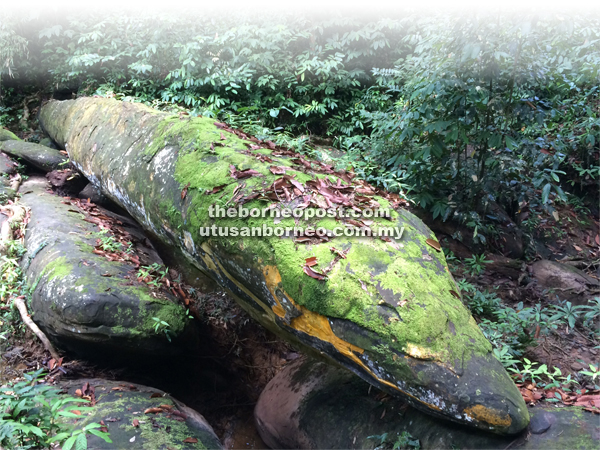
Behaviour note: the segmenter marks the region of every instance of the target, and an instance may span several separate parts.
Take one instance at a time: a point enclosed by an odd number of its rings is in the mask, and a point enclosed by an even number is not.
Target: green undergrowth
[[[17,449],[52,448],[58,444],[64,450],[75,448],[84,450],[88,448],[87,435],[95,435],[110,443],[112,442],[108,433],[100,431],[101,425],[94,422],[83,424],[72,425],[64,423],[64,418],[73,418],[80,419],[85,417],[91,408],[84,405],[90,401],[64,395],[61,390],[44,383],[44,376],[43,369],[24,374],[22,381],[12,382],[0,388],[0,403],[3,412],[0,416],[0,443],[7,448]]]
[[[479,326],[492,345],[494,355],[513,376],[517,382],[533,382],[545,389],[554,387],[561,388],[566,392],[572,391],[581,393],[581,387],[590,384],[598,390],[600,382],[599,364],[591,364],[573,375],[567,374],[557,367],[552,367],[532,361],[525,356],[528,348],[543,344],[545,337],[558,331],[571,332],[576,328],[578,332],[586,334],[589,338],[598,342],[600,335],[598,324],[600,320],[600,297],[593,298],[588,305],[574,306],[569,302],[557,300],[557,304],[543,306],[539,303],[527,307],[521,302],[513,306],[507,306],[493,291],[484,291],[463,279],[458,283],[466,303],[478,321]],[[546,399],[551,402],[558,399]]]

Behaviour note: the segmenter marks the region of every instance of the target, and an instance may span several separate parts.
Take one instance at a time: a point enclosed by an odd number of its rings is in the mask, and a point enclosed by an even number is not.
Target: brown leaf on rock
[[[455,298],[460,299],[460,295],[455,291],[454,290],[450,290],[450,292]]]
[[[185,420],[187,419],[187,415],[184,413],[180,411],[176,410],[172,410],[171,413],[172,414],[175,416],[179,417],[181,419]]]
[[[312,278],[316,279],[320,281],[326,279],[326,276],[322,275],[323,274],[318,273],[313,270],[308,266],[304,266],[303,269],[304,273]]]
[[[134,419],[132,422],[132,426],[134,427],[138,427],[139,425],[139,421],[138,419]]]
[[[254,176],[263,176],[261,173],[253,169],[247,169],[240,171],[235,168],[235,166],[231,165],[230,166],[230,173],[233,178],[237,179],[241,179],[248,178]]]
[[[286,172],[286,167],[284,166],[270,166],[269,169],[271,172],[272,173],[276,175],[284,175]]]
[[[191,184],[189,181],[185,186],[181,192],[181,199],[184,200],[187,194],[189,188]]]
[[[152,408],[147,408],[144,412],[144,414],[154,414],[159,413],[163,411],[161,408],[155,407],[150,407]]]
[[[303,194],[305,190],[303,185],[296,180],[292,178],[289,178],[289,180],[292,184],[295,187],[302,192]]]
[[[305,263],[307,266],[311,267],[317,265],[317,257],[308,257],[310,258],[306,258]]]
[[[151,394],[150,398],[154,398],[163,397],[163,395],[157,392]]]
[[[427,239],[426,242],[427,244],[436,250],[436,251],[441,252],[441,248],[440,243],[432,239]]]
[[[345,259],[347,258],[347,254],[349,250],[349,249],[345,251],[342,251],[334,247],[331,247],[330,250],[337,255],[342,258]]]
[[[185,439],[184,438],[183,443],[197,443],[198,441],[198,439],[190,437],[189,437]]]

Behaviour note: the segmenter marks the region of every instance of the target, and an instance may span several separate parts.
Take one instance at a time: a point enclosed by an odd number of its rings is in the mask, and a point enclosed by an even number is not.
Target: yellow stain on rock
[[[303,306],[296,303],[288,294],[284,292],[285,296],[296,309],[301,312],[300,316],[293,318],[290,322],[290,327],[326,342],[331,343],[339,352],[364,367],[364,365],[354,353],[362,354],[365,350],[338,337],[333,331],[327,317],[309,310]],[[277,304],[271,308],[279,317],[285,317],[285,310],[277,297],[276,292],[280,285],[282,280],[279,272],[276,266],[266,266],[263,270],[267,286]]]
[[[263,269],[263,273],[267,287],[277,305],[272,306],[272,310],[275,314],[281,318],[284,318],[286,313],[277,296],[276,291],[282,280],[279,272],[276,266],[265,266]],[[285,293],[286,297],[296,306],[296,305],[290,297]]]
[[[441,359],[438,353],[434,352],[429,349],[422,347],[410,343],[406,343],[406,353],[412,357],[417,359],[426,360],[433,360],[431,359],[439,360]]]
[[[434,410],[441,410],[436,405],[430,404],[400,389],[394,384],[377,376],[356,354],[364,354],[364,349],[356,346],[338,337],[333,331],[327,317],[309,310],[303,306],[298,304],[284,291],[287,298],[295,308],[301,312],[301,315],[292,319],[289,326],[294,329],[329,343],[333,345],[339,353],[343,355],[361,367],[372,377],[387,386],[408,396]],[[276,266],[266,266],[263,270],[267,286],[276,302],[276,305],[272,307],[273,312],[281,317],[285,317],[285,311],[275,294],[281,282],[281,276]]]
[[[434,410],[442,410],[437,406],[426,402],[402,390],[392,383],[377,376],[356,354],[364,354],[364,350],[338,337],[333,331],[327,317],[309,310],[301,305],[297,304],[284,290],[283,292],[292,305],[303,314],[292,319],[288,325],[292,328],[329,343],[333,345],[338,352],[354,362],[372,377],[381,383],[412,398],[416,401]],[[219,272],[260,305],[274,321],[273,313],[281,318],[285,317],[285,310],[275,294],[281,283],[281,276],[276,266],[265,266],[263,272],[267,286],[276,304],[270,308],[238,281],[222,266],[218,260],[212,258],[212,251],[206,242],[201,245],[206,254],[201,256],[208,269]]]
[[[486,407],[482,405],[476,405],[465,408],[464,414],[473,419],[487,423],[495,427],[500,427],[507,428],[512,424],[512,419],[508,413],[500,413],[497,411]]]

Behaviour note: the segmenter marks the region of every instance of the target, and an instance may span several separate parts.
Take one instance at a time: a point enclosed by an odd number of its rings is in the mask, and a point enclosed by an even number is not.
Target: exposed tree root
[[[30,329],[40,340],[46,349],[57,362],[60,358],[60,357],[46,336],[33,321],[30,317],[28,313],[27,308],[24,301],[24,299],[21,295],[20,297],[15,297],[13,301],[18,310],[23,321]]]
[[[19,188],[22,181],[21,175],[20,174],[16,174],[11,181],[10,188],[16,192],[17,192]]]

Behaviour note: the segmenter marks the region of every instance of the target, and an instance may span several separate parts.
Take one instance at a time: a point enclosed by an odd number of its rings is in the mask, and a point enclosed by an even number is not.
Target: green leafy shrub
[[[81,414],[91,408],[77,405],[88,402],[80,398],[69,397],[61,394],[60,390],[42,383],[43,375],[43,369],[23,375],[25,380],[0,388],[0,443],[4,446],[21,449],[36,448],[48,448],[54,443],[62,444],[63,450],[68,450],[75,445],[77,449],[87,449],[87,439],[86,434],[93,434],[103,439],[107,442],[112,442],[107,433],[100,431],[101,424],[92,423],[81,429],[74,428],[60,420],[61,417],[74,418],[81,418]]]

